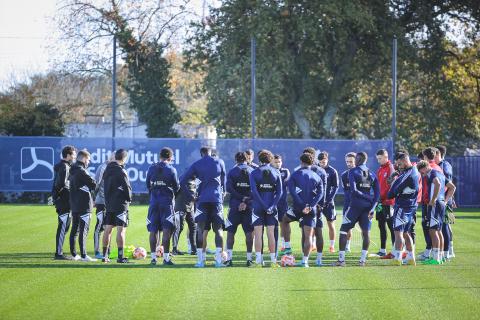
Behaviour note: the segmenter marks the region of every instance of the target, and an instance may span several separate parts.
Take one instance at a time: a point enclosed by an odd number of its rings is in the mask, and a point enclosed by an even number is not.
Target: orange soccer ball
[[[290,267],[295,266],[295,259],[293,255],[283,255],[281,259],[281,266],[284,267]]]

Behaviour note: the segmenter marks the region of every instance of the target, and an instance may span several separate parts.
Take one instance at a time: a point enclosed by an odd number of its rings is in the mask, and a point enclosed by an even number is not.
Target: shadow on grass
[[[463,289],[480,289],[480,287],[476,286],[455,286],[453,287],[420,287],[414,288],[416,287],[398,288],[346,288],[324,289],[291,289],[286,291],[299,292],[330,292],[353,291],[397,291],[420,290],[440,290]]]
[[[459,219],[461,220],[466,219],[470,220],[471,219],[480,219],[480,215],[471,215],[465,216],[459,215],[461,216],[455,216],[455,219]]]

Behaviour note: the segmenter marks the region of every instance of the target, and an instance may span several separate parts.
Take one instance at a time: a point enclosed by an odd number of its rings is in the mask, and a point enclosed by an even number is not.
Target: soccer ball
[[[228,257],[227,253],[224,251],[223,250],[221,254],[222,262],[225,263],[227,261]]]
[[[145,248],[142,247],[138,247],[134,249],[133,254],[133,258],[138,260],[146,258],[147,252]]]
[[[283,255],[281,259],[281,266],[284,267],[290,267],[295,266],[295,259],[293,255]]]
[[[161,257],[163,257],[164,249],[162,245],[158,245],[160,246],[157,246],[156,251],[156,256],[160,258]]]

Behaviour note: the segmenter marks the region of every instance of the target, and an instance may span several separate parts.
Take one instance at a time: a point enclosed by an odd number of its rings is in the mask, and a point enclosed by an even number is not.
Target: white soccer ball
[[[133,252],[133,258],[137,260],[142,260],[146,258],[147,254],[147,252],[145,248],[141,247],[137,247]]]

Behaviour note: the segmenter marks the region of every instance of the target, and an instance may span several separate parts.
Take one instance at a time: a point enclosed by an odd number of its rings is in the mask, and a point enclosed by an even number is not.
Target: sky
[[[47,43],[54,27],[49,18],[54,15],[56,6],[56,0],[0,0],[0,87],[11,81],[13,77],[19,80],[23,80],[30,74],[41,72],[45,72],[48,68],[49,55],[48,57]]]
[[[52,52],[48,46],[56,40],[51,36],[57,32],[56,27],[51,18],[56,14],[58,0],[0,0],[0,90],[5,89],[13,82],[22,82],[28,80],[29,76],[39,73],[43,73],[49,70]],[[191,0],[191,2],[197,12],[201,14],[203,0]],[[207,3],[212,4],[217,3],[217,0],[206,0]]]

